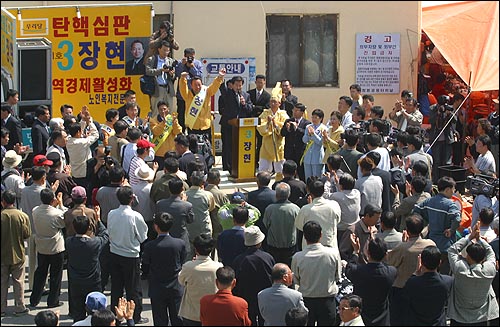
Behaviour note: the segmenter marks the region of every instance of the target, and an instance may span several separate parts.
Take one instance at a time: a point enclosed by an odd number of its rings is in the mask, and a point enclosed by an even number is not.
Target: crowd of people
[[[265,90],[266,76],[256,75],[256,88],[244,92],[241,76],[226,80],[224,67],[208,86],[202,84],[200,64],[192,47],[184,49],[184,58],[174,65],[169,49],[179,44],[165,37],[165,23],[151,38],[150,52],[145,58],[145,74],[155,76],[156,91],[151,97],[149,114],[142,120],[134,90],[126,91],[122,108],[106,110],[106,122],[97,123],[86,105],[77,113],[69,103],[60,107],[61,118],[51,118],[50,108],[39,105],[30,124],[14,115],[19,92],[9,89],[8,102],[1,105],[2,205],[1,314],[7,315],[7,291],[12,279],[16,317],[40,306],[48,278],[47,309],[59,308],[63,269],[67,269],[69,313],[76,325],[145,324],[141,280],[147,280],[154,325],[196,326],[205,325],[344,325],[348,326],[427,325],[478,325],[498,324],[498,184],[492,183],[494,191],[475,193],[471,212],[466,211],[462,182],[444,174],[440,167],[452,164],[459,155],[465,175],[498,177],[498,153],[490,151],[498,141],[498,98],[495,102],[495,111],[477,125],[477,134],[466,137],[468,148],[465,156],[453,147],[460,118],[455,115],[465,98],[462,94],[440,95],[428,111],[429,131],[422,127],[424,117],[412,92],[405,90],[390,112],[375,104],[375,96],[361,93],[361,87],[354,83],[325,121],[326,110],[315,108],[310,113],[292,92],[292,83],[284,78],[270,93]],[[210,156],[200,148],[211,140],[212,118],[210,97],[220,91],[223,170],[232,170],[232,141],[238,117],[259,117],[256,142],[256,190],[246,193],[237,192],[227,195],[219,189],[221,177]],[[36,314],[35,324],[56,324],[59,318],[49,309]],[[22,144],[22,123],[31,126],[32,149]],[[27,284],[31,292],[28,304],[24,300],[26,263],[29,268]],[[108,305],[104,290],[112,294]]]

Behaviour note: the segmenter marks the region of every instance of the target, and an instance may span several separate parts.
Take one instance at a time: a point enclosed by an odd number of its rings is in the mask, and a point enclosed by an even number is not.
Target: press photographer
[[[86,178],[89,182],[89,186],[87,190],[91,191],[96,188],[110,184],[109,172],[113,167],[120,166],[118,160],[110,155],[111,151],[111,146],[105,146],[99,145],[94,151],[94,156],[87,161],[87,171]]]
[[[431,146],[433,161],[432,174],[433,182],[436,183],[439,177],[438,167],[452,164],[452,148],[451,144],[455,143],[454,132],[457,119],[456,115],[453,115],[453,106],[451,106],[450,97],[446,95],[442,95],[437,98],[438,103],[430,107],[430,112],[429,121],[431,125],[430,132],[430,140],[434,140]]]
[[[151,56],[156,48],[160,45],[163,40],[169,42],[171,48],[175,50],[179,50],[179,43],[175,40],[174,35],[173,24],[168,21],[164,21],[160,24],[158,32],[157,30],[151,35],[149,45],[149,51],[146,57]]]

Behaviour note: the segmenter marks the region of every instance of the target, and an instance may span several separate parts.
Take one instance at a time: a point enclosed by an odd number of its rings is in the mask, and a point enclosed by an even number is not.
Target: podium
[[[240,118],[238,121],[238,127],[233,126],[232,132],[233,142],[232,141],[231,158],[232,162],[230,180],[237,183],[244,182],[251,182],[256,180],[255,173],[255,168],[256,128],[259,122],[259,118]]]

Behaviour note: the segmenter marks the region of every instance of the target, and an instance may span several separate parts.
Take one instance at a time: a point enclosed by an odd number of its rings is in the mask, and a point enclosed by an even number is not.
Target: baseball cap
[[[107,305],[107,299],[105,295],[100,292],[92,292],[87,295],[85,303],[88,308],[93,311],[97,311],[101,309],[105,309]]]
[[[155,147],[155,144],[152,143],[144,139],[142,139],[137,142],[137,148],[148,148]]]
[[[85,188],[84,188],[80,186],[76,186],[72,189],[71,196],[73,198],[85,198],[86,196],[86,192]]]
[[[53,162],[47,159],[48,158],[44,155],[40,154],[38,155],[37,155],[33,158],[33,162],[34,166],[49,166],[53,165]]]
[[[234,192],[230,197],[230,202],[235,203],[241,203],[242,201],[246,201],[246,198],[244,193],[240,192]]]

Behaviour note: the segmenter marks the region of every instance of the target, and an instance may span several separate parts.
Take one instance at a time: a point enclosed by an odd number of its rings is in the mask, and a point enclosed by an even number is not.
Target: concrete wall
[[[355,33],[365,32],[382,33],[400,33],[401,41],[400,90],[409,89],[416,92],[421,21],[421,1],[411,1],[392,2],[386,1],[339,1],[240,1],[231,3],[219,1],[173,1],[175,36],[182,49],[174,53],[174,57],[181,57],[183,47],[194,47],[198,58],[203,57],[256,57],[257,73],[266,74],[266,14],[339,14],[338,59],[339,87],[293,88],[292,93],[298,96],[299,100],[310,108],[323,108],[327,114],[337,109],[338,97],[349,94],[349,85],[355,82]],[[3,7],[34,6],[59,6],[62,2],[54,1],[2,1]],[[376,105],[382,105],[387,115],[399,95],[380,95],[374,94]],[[152,1],[156,14],[169,14],[171,7],[171,1]],[[101,4],[91,1],[66,1],[65,5]],[[142,3],[148,1],[108,1],[107,3]]]

